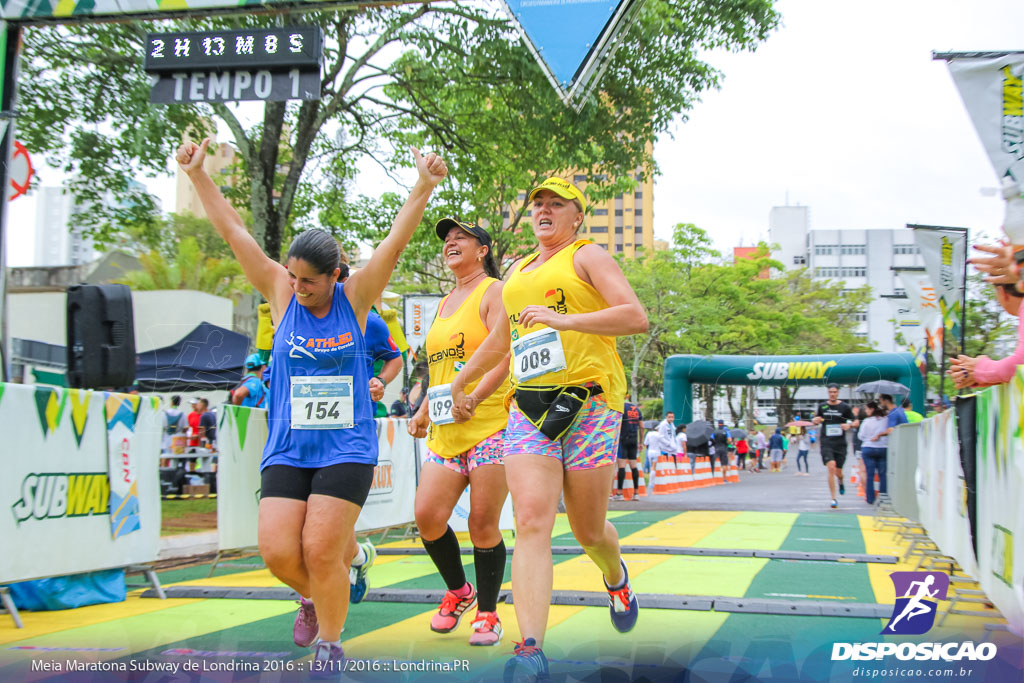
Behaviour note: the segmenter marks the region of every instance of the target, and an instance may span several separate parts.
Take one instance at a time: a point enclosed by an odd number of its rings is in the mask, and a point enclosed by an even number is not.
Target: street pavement
[[[830,512],[830,497],[827,486],[826,469],[822,462],[816,443],[808,457],[810,476],[797,476],[796,451],[792,450],[786,455],[785,466],[781,473],[772,473],[767,470],[756,472],[739,472],[740,481],[664,495],[648,495],[632,501],[609,501],[610,510],[735,510],[785,512]],[[844,468],[844,477],[847,483],[845,495],[837,495],[839,506],[833,511],[859,514],[871,514],[873,509],[857,493],[857,485],[849,486],[849,479],[857,459],[849,455]],[[689,468],[689,459],[680,458],[681,465]],[[631,476],[627,469],[626,477]]]

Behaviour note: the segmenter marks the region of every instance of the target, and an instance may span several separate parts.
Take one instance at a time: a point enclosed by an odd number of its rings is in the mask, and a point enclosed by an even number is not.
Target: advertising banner
[[[967,246],[967,231],[959,231],[919,228],[914,228],[915,241],[919,248],[931,283],[939,297],[939,305],[944,327],[957,339],[960,335],[962,304],[965,282],[965,254]]]
[[[159,551],[161,503],[157,461],[160,450],[159,414],[152,399],[82,390],[15,384],[0,384],[0,429],[5,443],[0,452],[0,499],[8,514],[0,514],[0,535],[5,549],[0,554],[0,583],[94,571],[156,560]],[[121,409],[126,404],[135,408],[131,421]],[[128,434],[129,447],[120,448]],[[107,453],[110,442],[119,446]],[[108,414],[115,424],[109,429]],[[117,479],[116,493],[110,486]]]
[[[406,339],[411,349],[416,353],[425,344],[427,333],[435,316],[442,297],[435,295],[417,295],[404,297],[404,330]]]
[[[218,542],[220,551],[257,546],[257,526],[259,495],[261,486],[260,465],[264,445],[268,437],[267,411],[262,408],[253,408],[226,404],[219,406],[217,486],[217,510]]]
[[[887,458],[887,475],[888,493],[896,511],[908,519],[916,520],[920,517],[915,483],[918,469],[918,446],[921,429],[921,423],[901,425],[890,434],[888,451],[893,456]]]
[[[1024,441],[1019,430],[1021,411],[1024,407],[1024,370],[1019,368],[1011,383],[983,390],[977,395],[977,516],[978,580],[986,594],[1006,618],[1012,631],[1024,638],[1024,495]]]
[[[906,294],[908,304],[918,315],[925,332],[926,341],[928,349],[932,354],[936,365],[941,364],[943,331],[944,327],[942,314],[939,303],[939,296],[926,271],[896,270]]]
[[[971,525],[966,505],[967,491],[960,459],[954,411],[948,410],[919,423],[917,467],[915,478],[919,516],[919,520],[944,554],[954,558],[969,575],[977,575],[977,567],[971,540]],[[894,451],[894,458],[900,455]],[[897,431],[904,429],[901,425]]]
[[[356,531],[362,531],[412,523],[415,519],[414,508],[416,485],[417,446],[414,438],[407,431],[407,418],[381,418],[376,420],[377,428],[379,457],[370,491],[356,524]]]
[[[926,368],[927,338],[919,313],[911,306],[908,299],[889,298],[888,300],[897,332],[902,335],[907,349],[915,358],[915,363],[923,374]]]
[[[154,409],[159,409],[159,400],[155,397],[143,398],[137,395],[116,394],[104,392],[104,414],[107,433],[108,466],[110,493],[109,505],[111,532],[114,538],[137,531],[140,527],[138,485],[139,456],[134,446],[137,415],[144,401],[149,401]]]

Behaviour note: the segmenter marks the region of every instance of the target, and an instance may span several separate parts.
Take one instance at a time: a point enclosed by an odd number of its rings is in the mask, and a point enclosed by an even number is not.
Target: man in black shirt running
[[[831,499],[831,507],[835,509],[838,505],[836,495],[836,482],[838,478],[838,487],[840,496],[845,493],[842,470],[845,463],[848,448],[846,436],[846,431],[856,427],[858,423],[850,406],[838,398],[839,386],[833,383],[828,385],[828,401],[820,406],[812,422],[822,425],[820,443],[821,454],[823,462],[828,468],[827,478]]]

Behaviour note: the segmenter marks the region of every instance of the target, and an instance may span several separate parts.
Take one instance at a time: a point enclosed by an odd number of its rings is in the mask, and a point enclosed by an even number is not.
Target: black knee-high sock
[[[632,478],[634,486],[634,495],[639,495],[639,474],[637,468],[631,468]]]
[[[431,541],[421,538],[423,545],[440,573],[448,589],[454,591],[463,587],[466,583],[465,571],[461,561],[460,547],[455,532],[448,526],[445,533],[438,539]]]
[[[618,485],[617,490],[622,491],[624,483],[625,477],[625,468],[621,467],[618,470]]]
[[[477,583],[478,610],[484,612],[492,612],[496,611],[497,600],[504,577],[506,561],[506,549],[503,539],[499,544],[491,548],[482,548],[474,547],[474,558]]]

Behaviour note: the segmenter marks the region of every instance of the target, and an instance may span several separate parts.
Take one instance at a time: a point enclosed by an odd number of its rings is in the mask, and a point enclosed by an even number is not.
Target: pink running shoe
[[[470,588],[469,595],[460,599],[453,591],[449,590],[445,594],[438,612],[431,620],[430,629],[438,633],[448,633],[457,628],[465,611],[474,606],[477,599],[476,589],[471,584],[467,584]]]
[[[293,632],[293,639],[296,645],[300,647],[310,647],[316,642],[319,634],[318,621],[313,601],[300,597],[300,607],[294,623]]]
[[[496,612],[482,612],[478,610],[476,616],[471,625],[474,631],[469,640],[469,644],[473,646],[490,646],[497,645],[500,641],[503,635],[503,631],[500,620]]]

